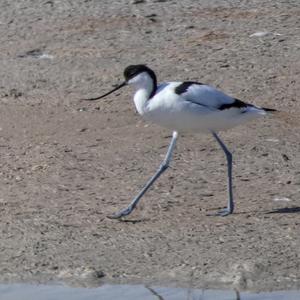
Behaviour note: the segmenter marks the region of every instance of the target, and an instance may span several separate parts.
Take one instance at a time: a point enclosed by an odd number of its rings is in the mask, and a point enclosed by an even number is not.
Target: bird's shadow
[[[121,218],[117,220],[120,222],[125,223],[129,223],[134,224],[141,223],[147,221],[146,219],[127,219]]]
[[[237,215],[252,214],[287,214],[296,213],[300,213],[300,207],[287,207],[283,208],[275,209],[271,211],[264,210],[266,211],[258,211],[260,210],[254,211],[255,210],[249,211],[244,211],[234,212],[233,215]],[[208,214],[208,216],[219,216],[216,214]],[[213,210],[218,211],[220,208],[221,207],[212,209]]]
[[[140,217],[142,218],[126,218],[126,216],[124,217],[116,217],[113,215],[107,215],[106,218],[113,220],[115,220],[122,223],[128,223],[135,224],[149,221],[150,219],[151,218],[146,218]]]
[[[276,209],[272,211],[268,212],[265,213],[267,214],[275,214],[292,213],[300,213],[300,207],[285,207],[287,208],[282,208]]]

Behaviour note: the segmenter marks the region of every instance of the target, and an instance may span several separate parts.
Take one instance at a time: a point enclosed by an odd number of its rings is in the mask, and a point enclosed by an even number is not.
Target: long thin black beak
[[[92,98],[83,99],[81,100],[92,101],[97,100],[103,98],[119,89],[123,87],[127,84],[126,81],[124,82],[123,83],[119,85],[115,88],[107,93],[98,97]]]

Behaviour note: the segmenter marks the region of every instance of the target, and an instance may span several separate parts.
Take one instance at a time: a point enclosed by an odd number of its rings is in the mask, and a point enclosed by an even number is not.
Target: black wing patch
[[[203,85],[202,83],[191,81],[186,81],[184,82],[183,82],[175,88],[175,93],[178,95],[180,95],[186,92],[191,85]]]
[[[238,99],[234,99],[235,101],[231,103],[227,104],[223,104],[217,109],[222,110],[233,108],[245,108],[250,106],[254,106],[253,105],[246,103]]]

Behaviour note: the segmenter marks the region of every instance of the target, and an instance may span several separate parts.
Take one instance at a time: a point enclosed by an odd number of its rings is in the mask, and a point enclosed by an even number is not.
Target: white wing
[[[215,88],[208,85],[201,84],[188,82],[179,83],[175,88],[175,93],[176,93],[185,100],[209,108],[214,109],[218,109],[224,105],[229,105],[235,102],[237,100],[233,98],[220,91]]]

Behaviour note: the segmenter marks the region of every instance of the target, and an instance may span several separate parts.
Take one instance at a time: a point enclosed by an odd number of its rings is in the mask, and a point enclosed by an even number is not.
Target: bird
[[[147,121],[155,123],[172,131],[172,138],[165,156],[154,175],[148,180],[144,186],[127,207],[107,217],[114,219],[119,219],[132,213],[143,196],[153,184],[169,167],[177,140],[179,135],[185,133],[207,133],[212,135],[225,154],[227,165],[227,185],[228,195],[227,206],[214,214],[220,216],[227,216],[233,213],[235,207],[233,195],[233,191],[232,166],[233,158],[232,154],[219,136],[219,132],[229,129],[246,122],[278,111],[276,109],[261,107],[245,102],[230,96],[212,86],[195,81],[177,81],[158,84],[156,74],[151,68],[144,64],[138,64],[127,66],[123,72],[125,80],[110,91],[98,97],[82,99],[90,101],[99,100],[128,85],[134,87],[135,91],[133,99],[137,112]]]

